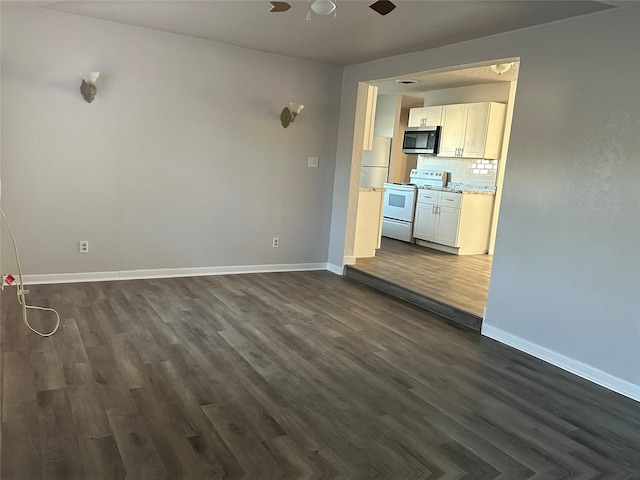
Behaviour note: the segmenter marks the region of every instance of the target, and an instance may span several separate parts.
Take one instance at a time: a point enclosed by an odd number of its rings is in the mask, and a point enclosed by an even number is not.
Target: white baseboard
[[[327,270],[335,274],[340,275],[344,275],[344,267],[342,266],[337,265],[329,263],[327,263]]]
[[[613,391],[637,401],[640,401],[640,386],[619,378],[579,361],[572,359],[554,351],[546,348],[487,324],[483,324],[481,334],[515,348],[588,380]]]
[[[301,264],[283,264],[261,265],[233,266],[185,268],[150,269],[101,272],[68,273],[60,274],[43,274],[23,275],[24,285],[71,283],[105,281],[164,278],[240,274],[253,273],[267,273],[301,271],[330,270],[328,263],[305,263]]]

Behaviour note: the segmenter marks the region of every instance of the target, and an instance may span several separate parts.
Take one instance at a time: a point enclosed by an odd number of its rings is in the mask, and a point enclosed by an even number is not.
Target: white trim
[[[249,265],[243,266],[198,267],[194,268],[176,268],[133,270],[102,272],[68,273],[58,274],[43,274],[23,275],[24,284],[50,284],[106,281],[161,278],[240,274],[251,273],[266,273],[300,271],[327,270],[329,265],[325,263],[304,263],[298,264]]]
[[[345,256],[344,255],[343,260],[344,265],[354,265],[356,262],[356,257],[354,256]]]
[[[327,263],[327,270],[335,274],[340,275],[344,275],[344,266],[334,265],[336,264]]]
[[[483,324],[481,334],[522,351],[606,388],[637,401],[640,401],[640,386],[602,371],[589,365],[556,352],[509,333],[491,325]]]

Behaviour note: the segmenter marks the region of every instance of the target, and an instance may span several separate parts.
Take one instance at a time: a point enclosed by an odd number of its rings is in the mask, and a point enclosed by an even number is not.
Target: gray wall
[[[339,132],[329,261],[340,265],[352,239],[353,218],[347,218],[348,191],[358,179],[349,179],[357,83],[422,71],[520,56],[521,63],[492,275],[485,326],[526,345],[557,356],[558,363],[567,362],[608,375],[640,396],[640,217],[640,153],[639,26],[640,16],[637,3],[626,8],[418,53],[345,68]]]
[[[118,271],[122,270],[327,262],[341,75],[340,68],[174,35],[2,3],[2,203],[18,237],[24,271],[29,274]],[[87,104],[79,94],[80,71],[101,70],[94,103]],[[305,104],[305,109],[287,130],[280,127],[280,111],[290,100]],[[5,272],[14,268],[13,253],[4,231],[2,257]],[[307,156],[320,156],[320,169],[307,169]],[[78,240],[90,240],[90,254],[78,254]],[[280,236],[280,249],[270,248],[273,236]]]

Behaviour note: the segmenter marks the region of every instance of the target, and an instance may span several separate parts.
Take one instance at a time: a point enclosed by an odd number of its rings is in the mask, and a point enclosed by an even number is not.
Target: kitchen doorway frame
[[[357,261],[354,255],[355,237],[355,227],[356,223],[360,172],[362,161],[362,148],[366,131],[368,89],[372,84],[389,79],[374,79],[368,81],[358,82],[354,126],[348,199],[344,253],[344,265],[353,265]],[[496,193],[491,228],[489,250],[488,254],[493,254],[495,247],[500,209],[506,169],[508,162],[508,154],[518,80],[510,81],[509,95],[506,113],[502,150],[496,177]],[[518,56],[510,59],[497,59],[470,64],[455,66],[403,75],[409,77],[413,75],[435,74],[503,63],[507,61],[522,61]]]

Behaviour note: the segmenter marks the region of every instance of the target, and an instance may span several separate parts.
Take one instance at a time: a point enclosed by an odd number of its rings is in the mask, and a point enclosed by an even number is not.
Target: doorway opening
[[[520,62],[520,58],[505,58],[486,62],[371,81],[367,84],[378,88],[375,112],[358,102],[355,129],[361,129],[359,119],[372,124],[370,131],[372,138],[388,137],[391,143],[384,187],[397,183],[413,183],[412,170],[449,172],[449,183],[442,191],[456,191],[463,200],[452,221],[458,223],[450,228],[462,228],[462,222],[472,222],[485,215],[486,248],[466,252],[461,246],[460,230],[456,231],[453,247],[423,240],[420,230],[424,218],[420,219],[420,211],[430,215],[439,210],[437,205],[422,205],[418,199],[411,240],[393,238],[393,234],[385,236],[382,227],[374,255],[355,255],[345,271],[347,275],[479,331],[487,302],[501,198],[508,158],[508,149]],[[408,155],[401,150],[404,130],[436,121],[442,135],[450,135],[454,124],[440,112],[477,108],[495,103],[502,118],[497,124],[472,126],[471,119],[465,120],[473,138],[477,140],[484,129],[499,128],[499,135],[492,133],[493,143],[498,137],[501,144],[490,153],[487,149],[462,155],[462,149],[442,150],[436,155]],[[354,143],[353,163],[358,163],[362,182],[375,177],[364,173],[369,166],[361,161],[370,154],[361,155]],[[482,203],[490,202],[490,211],[482,213],[471,205],[478,195],[489,196]],[[350,189],[358,189],[360,195],[378,185],[360,184],[352,179]],[[436,112],[435,120],[425,120],[427,110]],[[493,65],[509,64],[508,70],[499,72]],[[424,191],[418,188],[416,198]],[[359,225],[364,223],[360,217]]]

